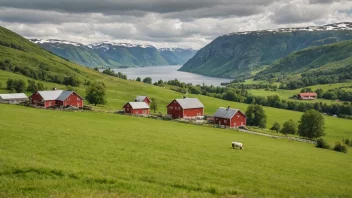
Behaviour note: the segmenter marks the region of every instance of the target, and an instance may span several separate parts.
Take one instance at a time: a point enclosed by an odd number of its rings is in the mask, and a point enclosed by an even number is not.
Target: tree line
[[[80,85],[80,80],[75,76],[55,75],[51,74],[48,66],[41,64],[38,67],[38,69],[34,69],[29,67],[23,66],[13,65],[10,60],[3,60],[5,61],[0,61],[0,69],[3,70],[21,74],[28,77],[32,78],[36,80],[40,80],[60,84],[68,85],[76,87]]]
[[[281,109],[285,109],[295,111],[304,112],[311,109],[314,109],[322,113],[325,113],[329,115],[336,115],[342,118],[348,118],[352,119],[352,102],[347,102],[330,104],[319,102],[313,103],[293,101],[282,99],[277,95],[267,96],[268,97],[260,96],[256,96],[249,94],[248,90],[243,86],[239,88],[225,87],[216,87],[212,85],[208,86],[203,84],[204,85],[193,85],[189,83],[180,82],[180,81],[176,79],[174,80],[170,80],[165,82],[161,80],[154,83],[154,85],[159,86],[172,85],[171,89],[175,91],[183,93],[199,94],[217,98],[226,100],[231,101],[244,103],[249,104],[255,104],[277,108]],[[317,90],[318,96],[319,98],[319,94],[323,96],[325,92],[322,90]]]

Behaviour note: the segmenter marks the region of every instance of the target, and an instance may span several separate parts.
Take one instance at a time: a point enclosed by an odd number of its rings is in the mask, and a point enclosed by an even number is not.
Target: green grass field
[[[159,102],[159,108],[158,112],[166,113],[166,105],[171,102],[175,98],[182,98],[182,94],[168,89],[133,81],[123,80],[113,77],[102,75],[101,81],[105,82],[107,86],[107,99],[108,103],[106,105],[97,107],[99,109],[112,112],[118,110],[122,110],[122,106],[129,101],[133,101],[137,95],[146,95],[150,97],[154,97]],[[337,118],[329,116],[325,116],[326,126],[326,131],[327,135],[324,137],[331,143],[332,143],[343,138],[352,138],[352,121],[350,120]],[[189,95],[189,97],[198,97],[205,106],[205,114],[212,115],[220,107],[225,107],[229,106],[240,109],[245,112],[248,106],[247,104],[227,101],[200,95]],[[292,119],[298,122],[302,113],[300,112],[278,109],[276,108],[264,107],[268,117],[267,128],[270,128],[274,122],[278,122],[282,125],[286,120]],[[0,70],[0,83],[2,83],[4,88],[7,78],[20,78],[26,80],[27,78],[20,75]],[[49,88],[55,87],[64,89],[66,86],[43,82]],[[82,85],[76,88],[79,94],[84,96],[85,92],[85,86]],[[2,92],[6,92],[3,87]]]
[[[0,117],[0,197],[141,197],[274,197],[350,197],[352,193],[352,165],[352,153],[346,154],[315,148],[314,145],[285,140],[280,140],[239,132],[144,118],[138,118],[113,114],[88,112],[68,112],[45,110],[9,105],[0,105],[1,112]],[[245,150],[232,150],[231,141],[244,142]]]

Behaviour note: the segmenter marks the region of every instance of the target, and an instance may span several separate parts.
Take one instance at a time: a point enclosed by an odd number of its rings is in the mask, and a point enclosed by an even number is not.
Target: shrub
[[[275,130],[273,131],[279,132],[281,128],[280,124],[277,122],[275,122],[271,128],[269,129],[271,130]]]
[[[285,122],[284,121],[283,127],[280,132],[284,134],[296,134],[297,132],[297,127],[296,122],[295,122],[291,119],[289,120]]]
[[[347,153],[348,148],[347,147],[346,145],[339,141],[337,142],[336,142],[334,147],[333,150],[340,152]]]
[[[318,138],[316,142],[316,146],[317,148],[330,149],[330,145],[322,138]]]

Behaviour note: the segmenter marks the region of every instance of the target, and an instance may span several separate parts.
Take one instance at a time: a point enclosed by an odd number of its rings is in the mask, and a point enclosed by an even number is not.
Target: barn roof
[[[240,110],[238,109],[228,108],[220,107],[216,112],[214,115],[214,117],[216,117],[230,119]]]
[[[180,105],[183,109],[189,109],[200,108],[204,108],[204,105],[197,99],[199,98],[185,98],[181,99],[175,99]]]
[[[27,99],[28,97],[23,93],[12,93],[10,94],[0,94],[0,98],[4,99],[2,100],[18,99]]]
[[[135,99],[135,101],[142,101],[146,98],[148,97],[146,96],[137,96]]]
[[[73,93],[74,93],[73,91],[59,90],[52,90],[48,91],[38,91],[38,92],[42,97],[45,100],[56,100],[63,101],[69,96]],[[81,99],[83,97],[81,97],[77,94]]]
[[[317,97],[317,94],[313,92],[311,93],[300,93],[299,95],[302,97]]]
[[[130,104],[133,109],[148,109],[150,108],[149,105],[144,102],[129,102],[126,104]]]

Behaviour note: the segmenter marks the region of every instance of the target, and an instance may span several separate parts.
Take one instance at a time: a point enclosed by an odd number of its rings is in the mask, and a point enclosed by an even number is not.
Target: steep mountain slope
[[[15,73],[19,73],[25,76],[40,80],[62,84],[64,79],[67,77],[76,77],[80,80],[96,79],[102,76],[100,73],[73,63],[68,61],[53,54],[13,32],[2,27],[0,27],[0,69]]]
[[[149,66],[168,65],[168,62],[163,58],[155,47],[148,45],[136,45],[125,43],[101,42],[103,43],[99,43],[88,45],[89,49],[90,48],[94,51],[101,57],[110,65],[118,64],[118,66]]]
[[[162,48],[158,49],[161,55],[170,65],[182,65],[195,55],[196,51],[196,50],[191,49],[173,48]]]
[[[67,41],[52,39],[47,40],[35,39],[30,39],[30,41],[40,45],[40,46],[57,55],[64,58],[82,65],[90,67],[95,67],[100,65],[105,67],[106,63],[97,53],[96,53],[85,45],[78,43]]]
[[[68,41],[52,39],[47,40],[37,39],[32,39],[30,40],[51,52],[57,55],[79,64],[90,67],[120,67],[151,66],[183,64],[195,54],[195,50],[178,48],[174,49],[170,48],[159,50],[150,45],[140,45],[125,43],[104,42],[87,45]]]
[[[269,67],[263,71],[259,72],[256,76],[257,77],[268,75],[283,74],[297,74],[310,72],[323,71],[334,71],[343,68],[348,68],[352,66],[352,41],[344,41],[338,43],[309,48],[290,54],[290,55],[275,62]]]
[[[209,44],[197,52],[195,56],[188,61],[180,70],[213,76],[229,77],[250,76],[253,70],[260,70],[262,66],[271,64],[276,60],[284,57],[293,52],[309,47],[335,43],[341,41],[352,39],[352,23],[339,23],[323,26],[299,28],[285,28],[274,30],[268,30],[248,32],[242,32],[229,34],[219,37]]]

